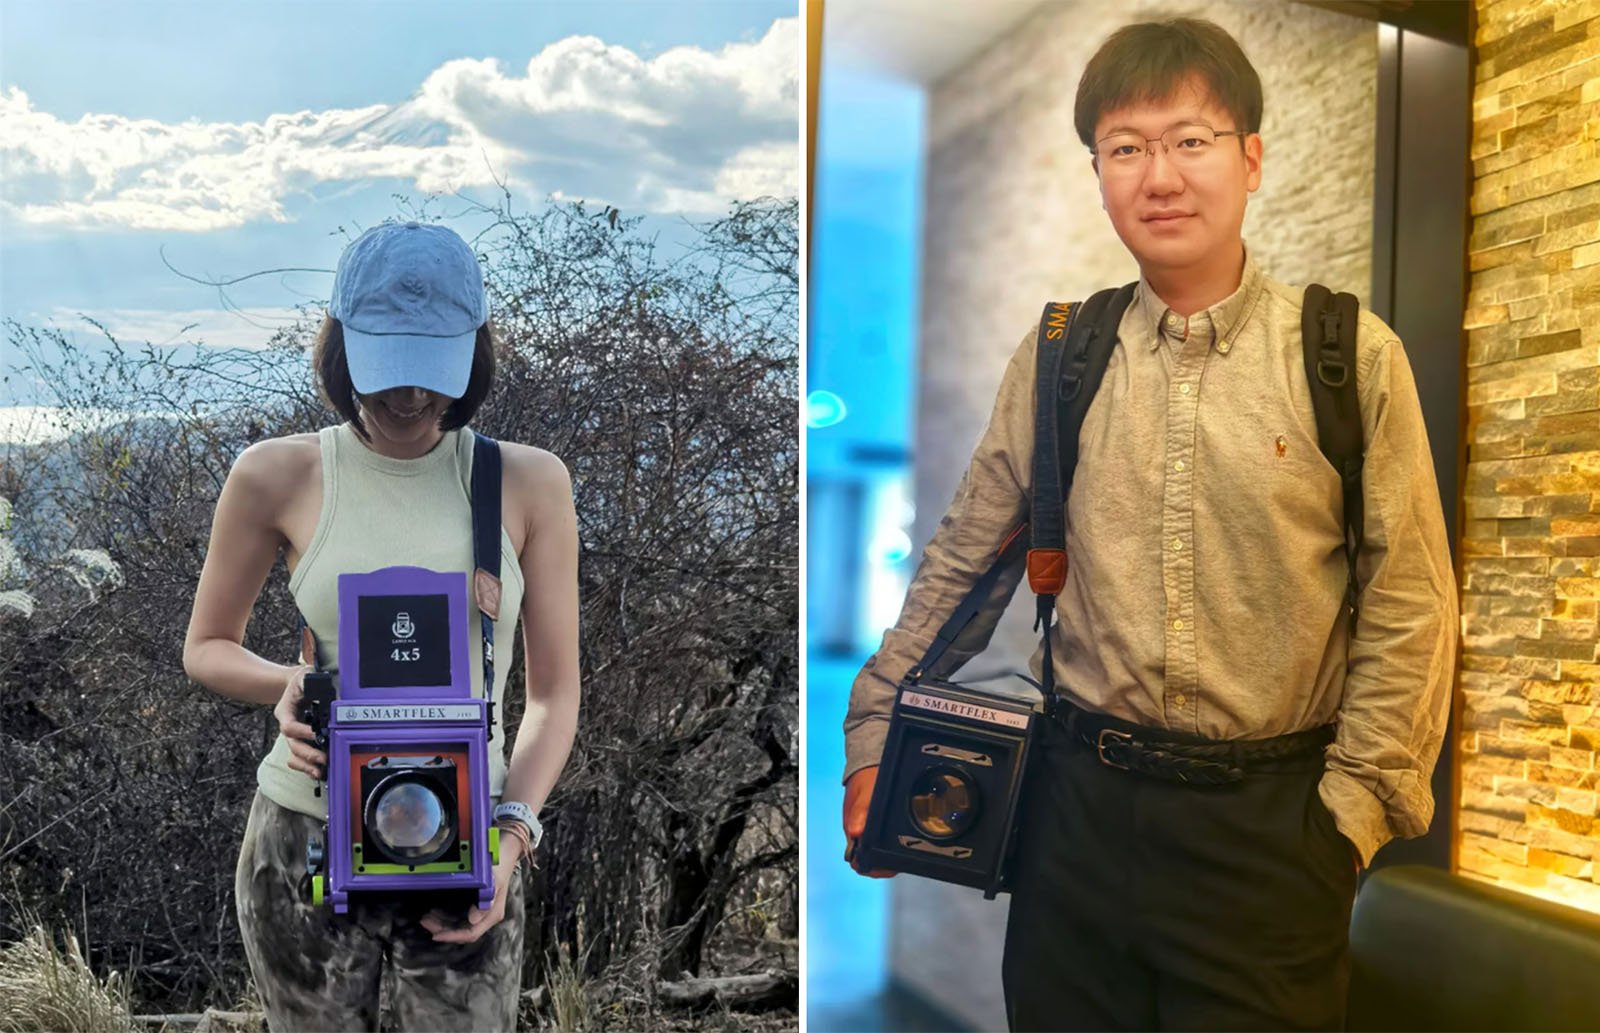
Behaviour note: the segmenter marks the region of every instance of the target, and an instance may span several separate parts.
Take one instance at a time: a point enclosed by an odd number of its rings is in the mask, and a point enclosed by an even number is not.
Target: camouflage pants
[[[505,918],[472,944],[437,944],[419,921],[431,905],[425,901],[353,903],[348,913],[337,915],[330,904],[312,907],[306,888],[305,848],[309,836],[321,830],[321,821],[278,805],[256,793],[236,869],[236,900],[246,952],[271,1032],[379,1030],[380,981],[387,979],[392,1012],[384,1026],[399,1030],[515,1030],[521,976],[524,908],[523,879],[514,877],[508,890]]]

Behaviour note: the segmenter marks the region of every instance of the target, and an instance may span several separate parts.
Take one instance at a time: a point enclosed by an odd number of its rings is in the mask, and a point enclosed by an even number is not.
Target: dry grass
[[[0,1033],[205,1033],[266,1033],[259,999],[251,986],[230,1010],[209,1009],[197,1027],[194,1016],[161,1030],[133,1019],[128,975],[114,972],[103,981],[93,973],[74,934],[59,938],[36,923],[26,939],[0,948]],[[562,1033],[596,1033],[601,1030],[694,1033],[784,1033],[796,1029],[797,1017],[793,1012],[741,1013],[721,1005],[696,1013],[662,1013],[638,996],[609,983],[585,979],[579,966],[565,949],[537,1001],[526,1000],[519,1028]]]
[[[555,1029],[561,1033],[588,1033],[601,1027],[600,1016],[582,974],[574,964],[570,952],[563,946],[560,950],[558,965],[552,973],[546,988],[550,1015]]]
[[[103,982],[91,971],[73,934],[66,934],[64,951],[42,926],[35,926],[27,938],[0,949],[0,1033],[143,1033],[142,1027],[136,1027],[131,1018],[127,980],[116,972]]]
[[[660,1005],[649,1000],[641,987],[622,981],[586,979],[564,948],[546,986],[526,992],[517,1028],[534,1033],[744,1033],[795,1033],[798,1029],[798,1014],[791,1009],[755,1013],[735,1010],[720,1002],[701,1010],[662,1010]]]

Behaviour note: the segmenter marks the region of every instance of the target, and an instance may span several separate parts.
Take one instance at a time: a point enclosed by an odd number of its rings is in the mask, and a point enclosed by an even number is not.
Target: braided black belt
[[[1325,747],[1334,740],[1335,727],[1330,724],[1267,739],[1214,741],[1146,727],[1081,709],[1058,697],[1046,706],[1046,713],[1078,743],[1094,751],[1104,765],[1145,775],[1197,785],[1213,785],[1237,782],[1253,771],[1262,770],[1286,761],[1305,760],[1321,756]]]

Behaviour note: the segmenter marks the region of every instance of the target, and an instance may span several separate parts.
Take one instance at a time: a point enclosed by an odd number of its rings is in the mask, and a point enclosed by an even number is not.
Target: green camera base
[[[470,849],[472,844],[467,840],[460,840],[458,846],[457,859],[453,861],[441,861],[418,865],[412,865],[374,862],[366,863],[363,858],[363,844],[352,844],[352,867],[356,874],[413,874],[466,871],[472,868]]]

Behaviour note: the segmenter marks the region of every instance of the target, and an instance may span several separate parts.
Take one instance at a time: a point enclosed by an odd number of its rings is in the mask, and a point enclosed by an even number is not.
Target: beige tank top
[[[370,450],[346,423],[319,431],[322,462],[323,501],[314,535],[289,582],[290,592],[316,637],[324,669],[331,671],[338,686],[338,575],[400,565],[470,573],[474,570],[470,494],[473,436],[466,428],[446,432],[430,453],[413,460],[392,459]],[[502,526],[500,536],[502,593],[500,615],[493,628],[496,651],[493,692],[496,720],[489,748],[489,783],[492,796],[501,796],[506,770],[502,700],[524,588],[513,544]],[[288,742],[281,734],[256,770],[260,793],[281,806],[319,818],[327,816],[326,796],[315,796],[313,779],[288,767]],[[468,582],[470,670],[475,697],[482,695],[482,639],[479,616]]]

